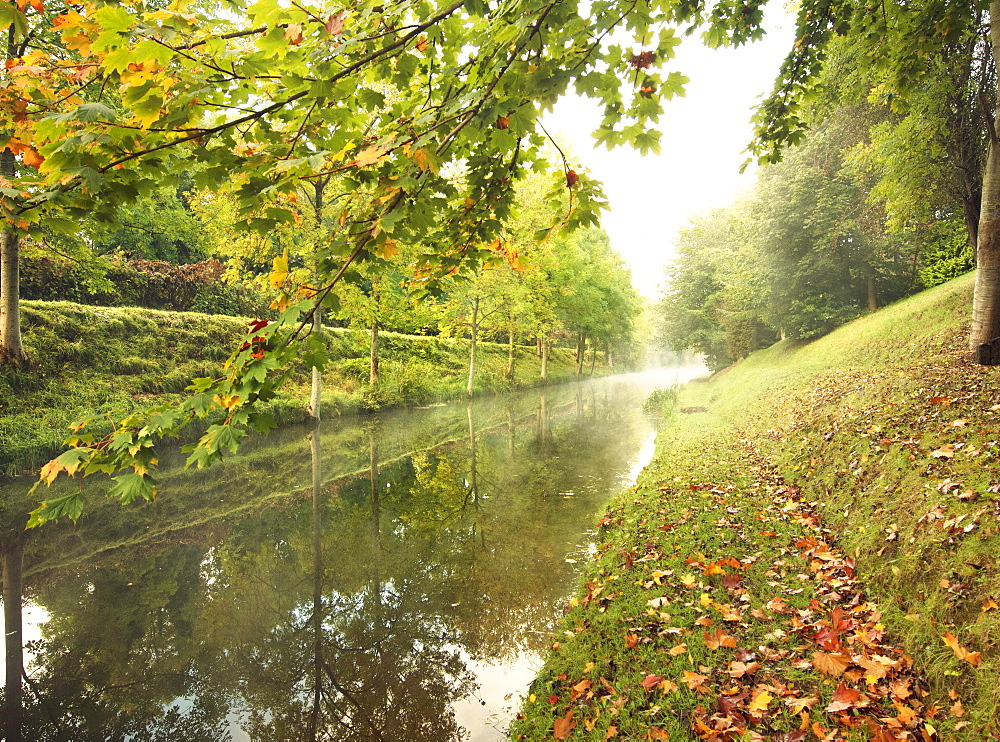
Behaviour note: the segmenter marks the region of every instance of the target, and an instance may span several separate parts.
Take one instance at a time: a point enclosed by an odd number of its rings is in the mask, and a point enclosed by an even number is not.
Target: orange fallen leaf
[[[978,652],[971,652],[965,647],[960,644],[957,638],[949,632],[946,632],[942,639],[947,646],[952,649],[958,659],[964,660],[977,667],[982,664],[982,655]]]
[[[707,676],[689,671],[683,671],[682,680],[687,684],[689,688],[693,690],[699,687],[708,680]]]
[[[736,648],[737,644],[736,638],[727,634],[721,628],[717,628],[714,633],[703,632],[705,642],[708,649],[712,650],[716,650],[721,647]]]
[[[567,739],[572,731],[576,727],[576,723],[573,719],[573,711],[571,708],[564,717],[556,720],[553,725],[553,734],[556,740]]]
[[[812,666],[821,673],[833,677],[840,677],[847,669],[851,665],[851,660],[848,655],[841,653],[830,653],[817,651],[812,654]]]

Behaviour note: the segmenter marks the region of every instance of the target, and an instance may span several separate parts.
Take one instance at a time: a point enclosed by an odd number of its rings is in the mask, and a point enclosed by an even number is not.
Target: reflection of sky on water
[[[308,444],[295,429],[253,443],[216,471],[167,473],[157,507],[125,512],[113,505],[86,518],[77,529],[56,527],[33,541],[26,554],[26,588],[34,602],[25,613],[27,637],[49,642],[49,653],[26,659],[41,690],[70,705],[87,693],[87,679],[59,683],[79,656],[81,672],[104,672],[130,687],[122,697],[98,694],[78,713],[114,717],[119,704],[134,706],[134,694],[149,693],[150,711],[173,707],[235,740],[258,738],[275,723],[297,724],[315,686],[312,614],[316,605],[325,667],[318,682],[327,686],[332,712],[381,725],[384,738],[499,740],[539,665],[551,623],[574,583],[574,562],[585,558],[588,538],[608,497],[633,482],[654,453],[655,421],[641,411],[642,402],[654,390],[703,373],[703,368],[627,375],[462,404],[359,418],[340,418],[322,429],[322,501],[318,512],[312,506]],[[432,714],[408,731],[395,730],[392,709],[401,702],[416,715]],[[114,647],[112,638],[86,634],[102,624],[124,628],[123,643],[105,656],[94,642]],[[323,673],[375,701],[355,711]],[[182,674],[172,681],[147,687],[129,673]],[[196,709],[206,693],[224,700],[218,709]],[[397,664],[406,679],[402,686],[387,672]],[[362,739],[334,729],[332,739]]]

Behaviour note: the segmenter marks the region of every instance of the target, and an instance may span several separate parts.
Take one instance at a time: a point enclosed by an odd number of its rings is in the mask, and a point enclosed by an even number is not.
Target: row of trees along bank
[[[700,215],[680,236],[677,259],[668,270],[668,286],[659,311],[663,340],[672,347],[694,349],[706,355],[712,368],[721,368],[782,337],[810,340],[864,313],[979,267],[972,349],[998,335],[989,305],[992,288],[996,194],[983,192],[983,176],[996,126],[988,112],[996,109],[996,67],[991,48],[991,22],[985,7],[966,13],[918,4],[911,10],[896,9],[876,23],[858,8],[825,46],[822,69],[795,113],[801,130],[782,162],[762,170],[754,191],[731,207]],[[910,59],[905,44],[915,44],[915,58]],[[989,351],[980,359],[992,363]]]
[[[234,220],[264,238],[291,229],[302,241],[272,263],[271,282],[280,290],[275,321],[252,326],[221,378],[199,380],[188,401],[121,421],[112,439],[81,430],[73,449],[43,469],[43,479],[102,470],[116,476],[115,492],[126,500],[154,495],[152,445],[198,416],[221,413],[192,453],[191,464],[208,465],[263,421],[255,405],[277,393],[283,370],[303,354],[319,370],[324,362],[319,344],[308,335],[322,309],[339,310],[338,287],[349,283],[362,290],[389,271],[395,254],[413,250],[409,271],[425,296],[441,295],[445,279],[503,260],[513,264],[518,257],[503,233],[515,207],[518,181],[545,166],[545,138],[537,117],[570,88],[604,105],[597,141],[652,151],[660,145],[655,125],[665,101],[684,91],[681,72],[662,72],[682,34],[700,29],[708,44],[741,44],[763,35],[761,3],[608,0],[583,6],[558,0],[490,4],[476,0],[443,3],[409,0],[394,4],[365,0],[343,8],[262,0],[249,6],[185,0],[170,4],[27,1],[0,5],[0,26],[6,27],[0,205],[4,221],[0,284],[0,354],[6,364],[25,365],[18,314],[20,247],[28,239],[50,246],[57,236],[76,236],[85,220],[119,224],[124,209],[187,173],[197,193],[227,193]],[[901,103],[916,100],[935,65],[991,15],[993,33],[1000,35],[1000,2],[917,2],[891,8],[856,0],[806,0],[799,5],[796,44],[780,72],[774,93],[760,106],[752,152],[763,163],[777,162],[786,146],[801,141],[825,66],[839,37],[863,50],[885,93]],[[973,348],[1000,335],[1000,176],[1000,153],[989,149],[978,239],[979,282],[974,309]],[[594,181],[560,155],[558,218],[548,220],[572,229],[594,225],[604,199]],[[309,281],[296,280],[291,255],[300,248]],[[51,504],[37,512],[33,524],[71,512]],[[603,43],[613,31],[618,44]]]

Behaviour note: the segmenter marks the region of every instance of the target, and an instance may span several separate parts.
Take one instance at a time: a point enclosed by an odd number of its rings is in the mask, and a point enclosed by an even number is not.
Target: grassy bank
[[[527,739],[755,739],[983,739],[997,734],[1000,717],[997,635],[1000,625],[1000,573],[996,558],[1000,525],[1000,398],[996,369],[975,367],[963,358],[972,277],[967,276],[883,310],[809,344],[778,343],[703,384],[688,385],[659,437],[657,456],[636,487],[613,501],[597,535],[597,552],[554,640],[554,647],[510,736]]]
[[[93,412],[131,409],[182,393],[192,378],[218,375],[237,338],[247,329],[245,318],[139,309],[94,307],[62,302],[25,302],[22,311],[24,342],[35,367],[29,371],[0,368],[0,476],[28,472],[60,452],[71,422]],[[380,333],[380,383],[376,395],[368,393],[368,333],[330,328],[327,339],[332,361],[324,376],[323,410],[326,415],[359,411],[372,404],[382,407],[425,404],[464,395],[467,381],[468,341]],[[492,343],[479,343],[476,394],[486,394],[539,384],[539,362],[532,347],[517,347],[514,384],[505,379],[508,347]],[[308,375],[304,368],[271,407],[280,422],[302,421],[308,396]],[[549,363],[549,379],[552,384],[572,378],[576,371],[569,349],[555,349]]]

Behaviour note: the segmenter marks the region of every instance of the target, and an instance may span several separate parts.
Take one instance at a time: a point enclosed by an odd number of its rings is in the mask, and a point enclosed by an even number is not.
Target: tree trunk
[[[578,337],[578,341],[576,353],[576,361],[577,363],[576,376],[581,377],[584,359],[586,339],[583,333],[581,332]]]
[[[314,366],[311,371],[310,415],[317,421],[321,419],[321,411],[322,375],[320,369]],[[322,214],[324,206],[324,194],[325,188],[330,178],[326,177],[313,182],[314,192],[313,206],[314,210],[314,227],[317,235],[322,227]],[[321,304],[317,303],[313,313],[312,331],[318,337],[322,337],[322,325],[323,317]],[[316,271],[318,275],[318,265]]]
[[[508,355],[508,362],[505,377],[508,381],[513,381],[515,369],[515,336],[512,330],[509,334]]]
[[[980,347],[1000,335],[1000,142],[995,131],[1000,127],[1000,98],[998,98],[998,109],[995,113],[984,174],[977,248],[977,264],[970,336],[970,348],[979,363],[996,364],[1000,359],[985,356],[979,351]],[[1000,61],[1000,0],[993,0],[990,5],[991,39],[994,61]]]
[[[20,329],[19,262],[20,234],[10,225],[5,225],[3,232],[3,238],[0,244],[0,362],[22,366],[27,359],[23,348]],[[8,180],[12,180],[16,174],[15,156],[11,150],[5,148],[0,155],[0,175]]]
[[[543,383],[547,383],[548,379],[548,368],[549,342],[547,338],[543,337],[541,340],[541,349],[540,378]]]
[[[879,307],[877,299],[876,286],[875,278],[870,269],[866,277],[867,297],[869,311],[873,312],[877,311]]]
[[[981,198],[970,197],[962,199],[963,211],[964,219],[968,235],[969,243],[974,250],[976,249],[978,242],[979,222],[982,205],[981,204]]]
[[[541,358],[542,356],[543,337],[540,335],[536,337],[536,357]]]
[[[473,301],[473,306],[471,322],[471,335],[468,379],[467,388],[467,394],[470,398],[473,394],[476,365],[476,351],[478,327],[478,313],[480,300],[477,296]]]
[[[589,376],[593,377],[594,368],[595,368],[597,352],[597,345],[595,341],[592,345],[592,352],[591,363],[589,372]]]
[[[321,416],[321,408],[322,376],[319,367],[313,366],[311,372],[310,416],[318,421]],[[317,336],[321,336],[322,330],[322,306],[317,306],[314,311],[313,318],[313,331]]]
[[[369,393],[374,393],[377,389],[378,385],[379,367],[379,322],[375,320],[371,324],[370,358]]]
[[[5,651],[6,671],[3,712],[3,727],[4,739],[8,742],[18,742],[22,741],[23,693],[22,679],[23,665],[22,606],[23,589],[22,576],[24,539],[19,535],[14,537],[5,547],[2,555],[3,563],[2,567],[5,640]]]

